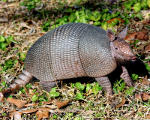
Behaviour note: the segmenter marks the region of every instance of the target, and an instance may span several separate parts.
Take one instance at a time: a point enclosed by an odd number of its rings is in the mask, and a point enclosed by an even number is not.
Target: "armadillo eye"
[[[118,50],[118,48],[114,48],[117,50]]]

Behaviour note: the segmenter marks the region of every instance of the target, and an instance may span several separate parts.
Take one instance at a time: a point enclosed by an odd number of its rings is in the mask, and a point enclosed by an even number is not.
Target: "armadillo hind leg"
[[[128,86],[133,86],[133,83],[131,77],[130,77],[128,72],[126,68],[127,67],[121,66],[122,68],[122,74],[120,76]]]
[[[106,76],[104,77],[95,78],[97,82],[101,85],[106,92],[107,95],[109,96],[113,94],[112,89],[111,83],[108,77]]]
[[[61,81],[40,81],[40,85],[42,88],[43,89],[47,91],[48,92],[54,87],[58,85],[60,82]]]
[[[24,86],[32,79],[32,75],[28,72],[24,70],[22,72],[18,77],[18,79],[15,79],[13,83],[6,89],[3,89],[5,90],[1,92],[4,94],[10,92],[16,91],[18,89]]]

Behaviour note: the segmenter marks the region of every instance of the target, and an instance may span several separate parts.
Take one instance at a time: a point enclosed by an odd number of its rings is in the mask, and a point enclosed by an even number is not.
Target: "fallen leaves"
[[[108,20],[107,23],[111,23],[117,20],[121,22],[122,23],[124,23],[124,20],[120,18],[115,18]]]
[[[150,52],[150,44],[148,44],[145,48],[145,52],[147,53]]]
[[[58,109],[59,109],[67,105],[69,105],[67,104],[71,101],[67,100],[65,101],[56,101],[55,104],[57,105]]]
[[[116,108],[118,108],[122,107],[125,103],[126,102],[125,97],[123,97],[121,103],[120,102],[117,106],[116,104]]]
[[[128,34],[125,38],[125,40],[130,41],[130,40],[134,40],[137,34],[136,32],[134,33]]]
[[[143,77],[142,84],[145,85],[150,85],[150,81],[147,79],[147,75],[144,79]]]
[[[148,35],[148,31],[144,30],[143,31],[137,32],[137,34],[136,39],[143,40],[148,40],[149,39]]]
[[[141,31],[132,33],[126,36],[125,40],[129,41],[132,40],[136,39],[143,40],[148,40],[149,39],[148,32],[147,30],[143,30]]]
[[[28,109],[30,110],[25,110],[21,112],[27,114],[36,112],[38,109]]]
[[[51,109],[47,108],[41,108],[36,112],[36,116],[38,117],[38,120],[40,120],[44,118],[48,118],[49,116],[49,110]]]
[[[147,119],[150,119],[150,112],[148,115],[147,114],[145,118]]]
[[[146,101],[150,100],[150,94],[149,93],[143,92],[144,93],[136,94],[135,95],[135,99],[139,100]]]
[[[59,109],[66,106],[70,101],[71,100],[66,100],[64,101],[55,101],[43,102],[43,106],[45,107],[39,107],[34,109],[24,110],[15,111],[11,113],[10,117],[14,119],[15,120],[22,120],[21,115],[24,114],[30,114],[36,112],[36,117],[37,115],[38,120],[40,120],[44,118],[48,118],[49,117],[50,109],[51,111],[53,107],[54,108],[52,103],[54,103],[56,105],[55,109],[59,108],[57,109]],[[25,104],[28,102],[26,101],[20,100],[13,98],[9,97],[8,99],[7,97],[7,102],[8,102],[17,106],[17,108],[21,108],[26,107],[34,106],[34,107],[38,105],[39,104],[33,103]],[[52,106],[48,105],[51,104],[52,104]]]
[[[146,93],[143,93],[142,96],[143,101],[146,101],[150,100],[150,94]]]
[[[7,100],[8,102],[13,104],[17,106],[17,108],[21,108],[28,102],[26,101],[20,100],[12,98],[8,97],[10,98],[7,98]]]
[[[38,117],[38,120],[40,120],[44,118],[48,118],[49,116],[49,110],[51,109],[47,108],[40,108],[38,109],[32,109],[19,111],[15,111],[11,113],[10,117],[15,120],[22,120],[21,114],[22,115],[23,114],[28,114],[31,113],[29,114],[36,112],[36,116]]]

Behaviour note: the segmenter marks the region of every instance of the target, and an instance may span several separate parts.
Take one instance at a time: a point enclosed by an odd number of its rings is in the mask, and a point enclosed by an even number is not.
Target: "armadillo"
[[[58,83],[62,80],[72,78],[82,77],[86,76],[90,77],[94,77],[98,83],[102,86],[108,95],[112,95],[112,86],[108,76],[110,74],[114,71],[119,63],[123,63],[127,61],[135,61],[136,57],[131,49],[129,45],[124,39],[127,32],[127,27],[117,36],[110,30],[106,31],[99,27],[94,26],[89,24],[79,23],[70,23],[61,26],[47,33],[36,41],[31,47],[28,52],[25,61],[25,67],[23,71],[14,82],[9,88],[3,91],[3,93],[13,91],[25,85],[34,77],[40,80],[40,84],[44,89],[48,91]],[[125,66],[120,64],[122,68],[122,72],[121,76],[124,80],[127,85],[132,86],[132,81]]]

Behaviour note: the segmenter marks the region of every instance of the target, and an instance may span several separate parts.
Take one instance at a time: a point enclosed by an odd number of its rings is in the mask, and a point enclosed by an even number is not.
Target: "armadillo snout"
[[[134,55],[132,58],[131,56],[131,61],[136,61],[137,59],[136,55],[135,57]]]

